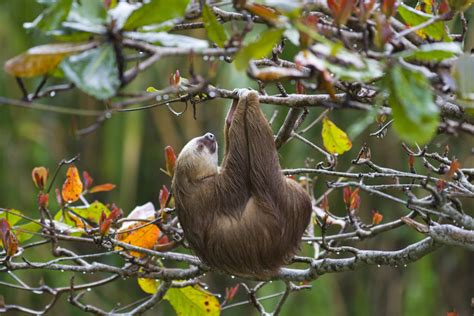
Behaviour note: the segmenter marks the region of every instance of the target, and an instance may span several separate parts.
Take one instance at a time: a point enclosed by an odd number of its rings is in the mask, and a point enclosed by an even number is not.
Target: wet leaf
[[[53,44],[44,45],[31,48],[26,52],[6,61],[4,68],[5,72],[6,72],[13,76],[20,77],[32,77],[47,74],[54,70],[66,56],[78,53],[92,48],[98,44],[91,42],[89,43],[81,43],[79,44],[75,43]]]
[[[228,40],[228,36],[222,24],[219,23],[211,8],[204,3],[202,10],[202,16],[204,23],[205,28],[209,39],[216,43],[220,47],[224,47]]]
[[[406,5],[404,3],[400,3],[398,7],[398,12],[407,24],[409,26],[415,26],[427,21],[434,17],[429,14],[424,13]],[[450,41],[449,37],[446,31],[444,22],[440,21],[431,24],[417,32],[420,36],[424,37],[428,36],[436,40],[443,40]]]
[[[268,29],[260,34],[260,37],[255,41],[249,44],[244,47],[236,54],[235,59],[235,65],[238,70],[244,70],[248,67],[248,62],[252,59],[256,59],[264,57],[270,53],[275,45],[280,41],[284,30],[280,29]]]
[[[62,191],[61,192],[63,200],[67,203],[71,203],[76,201],[79,199],[83,189],[83,185],[79,175],[78,169],[74,166],[70,166],[67,171],[66,175],[66,179],[62,187]]]
[[[196,285],[197,286],[190,286],[183,288],[170,288],[164,297],[173,307],[177,315],[193,316],[197,316],[208,315],[206,316],[220,315],[221,308],[219,302],[215,296]]]
[[[61,67],[66,77],[74,83],[78,87],[86,93],[100,99],[106,99],[114,96],[120,85],[120,83],[115,53],[111,44],[104,44],[97,48],[89,50],[77,55],[71,56],[67,58],[61,63]]]
[[[209,47],[208,41],[188,36],[177,34],[172,34],[165,32],[124,32],[124,36],[131,39],[137,40],[144,41],[166,47],[175,47],[188,48],[201,49]]]
[[[424,75],[418,72],[407,69],[399,65],[395,65],[390,70],[386,76],[384,84],[389,92],[388,102],[391,108],[394,121],[393,125],[395,130],[401,138],[411,144],[424,144],[430,140],[436,132],[439,121],[439,110],[434,102],[430,84]]]
[[[24,28],[29,29],[38,29],[44,31],[50,31],[60,28],[61,24],[67,17],[69,13],[73,0],[58,0],[54,2],[39,15],[36,18],[33,22],[24,24]]]
[[[116,186],[115,184],[107,183],[105,184],[97,185],[93,187],[89,190],[90,193],[94,193],[101,192],[109,191],[113,190]]]
[[[245,9],[254,15],[261,17],[264,20],[272,24],[275,24],[279,22],[280,15],[279,12],[270,7],[266,6],[256,3],[246,3],[245,5]]]
[[[323,121],[322,136],[325,149],[332,154],[342,154],[351,149],[352,143],[345,132],[340,129],[331,121],[327,118],[324,118]]]
[[[176,0],[172,1],[162,0],[151,0],[151,1],[143,5],[131,13],[126,22],[123,28],[126,30],[130,30],[147,25],[160,23],[171,19],[183,17],[185,13],[189,0]]]
[[[400,54],[400,56],[408,60],[429,61],[441,61],[445,59],[450,58],[462,54],[462,50],[459,43],[449,42],[443,42],[441,43],[432,43],[419,46],[416,50],[411,51],[407,50]]]

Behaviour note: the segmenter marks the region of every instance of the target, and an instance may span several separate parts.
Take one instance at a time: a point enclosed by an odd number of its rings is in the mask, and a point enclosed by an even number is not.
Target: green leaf
[[[87,206],[77,207],[70,207],[71,211],[65,210],[61,210],[55,215],[54,220],[70,225],[68,226],[83,228],[84,224],[81,218],[87,222],[85,223],[92,223],[97,224],[99,221],[102,212],[104,212],[107,217],[110,213],[110,210],[103,203],[96,201]]]
[[[453,66],[452,71],[452,75],[455,81],[456,85],[456,93],[459,101],[461,101],[465,106],[470,107],[474,107],[474,55],[465,54],[458,58]]]
[[[19,242],[19,243],[23,243],[36,235],[32,234],[37,232],[41,229],[41,225],[35,222],[29,222],[29,223],[17,226],[14,227],[13,230]]]
[[[324,146],[329,153],[334,154],[338,154],[340,155],[351,149],[352,143],[345,132],[337,127],[332,121],[325,117],[323,120],[322,137]]]
[[[175,34],[171,34],[164,32],[124,32],[123,35],[128,38],[136,40],[145,41],[154,44],[160,44],[161,46],[170,47],[192,48],[199,49],[208,48],[209,46],[207,41],[187,36]]]
[[[130,30],[147,25],[159,23],[172,19],[177,18],[183,17],[185,13],[189,0],[175,0],[171,1],[165,0],[151,0],[151,1],[143,5],[130,14],[123,28],[126,30]]]
[[[241,71],[246,69],[250,60],[253,59],[263,58],[270,53],[275,45],[279,42],[284,31],[283,29],[268,29],[260,34],[260,38],[255,41],[242,48],[235,56],[235,64],[237,69]]]
[[[352,82],[368,82],[383,76],[383,72],[382,65],[376,60],[360,56],[360,55],[353,53],[342,47],[334,44],[329,45],[325,43],[326,44],[317,44],[311,47],[311,51],[317,53],[317,57],[313,57],[324,65],[324,67],[334,74],[337,79]]]
[[[66,19],[69,13],[73,0],[58,0],[42,12],[33,22],[29,23],[24,23],[24,28],[29,29],[38,29],[44,31],[49,31],[54,30],[60,27],[62,22]]]
[[[409,26],[415,26],[427,21],[433,18],[433,16],[417,10],[404,4],[405,3],[401,3],[398,7],[398,12],[404,20]],[[436,40],[442,40],[451,41],[446,31],[444,22],[439,21],[429,25],[422,29],[416,33],[422,36],[426,35]]]
[[[439,43],[433,43],[419,46],[416,50],[408,50],[401,53],[399,56],[408,60],[429,61],[439,61],[456,56],[463,53],[459,43],[449,42],[441,42]]]
[[[225,29],[224,29],[223,25],[218,22],[216,17],[211,9],[204,3],[202,10],[202,16],[204,23],[205,28],[209,39],[216,43],[220,47],[224,47],[224,46],[228,40],[228,36]]]
[[[5,218],[10,225],[11,226],[13,226],[22,219],[22,217],[14,214],[17,214],[21,215],[22,213],[18,210],[12,209],[8,209],[8,211],[9,212],[0,210],[0,218]]]
[[[106,23],[107,12],[104,6],[104,1],[90,0],[83,0],[74,2],[69,13],[67,20],[76,22],[88,25],[100,25]]]
[[[168,300],[173,307],[177,315],[196,316],[215,316],[220,315],[221,306],[215,296],[198,286],[189,286],[182,288],[170,288],[164,297],[164,299]]]
[[[411,144],[417,143],[421,145],[426,143],[432,138],[436,131],[439,123],[439,110],[433,100],[430,83],[422,73],[407,69],[399,65],[395,65],[386,76],[384,83],[389,93],[388,102],[391,108],[394,121],[393,125],[395,130],[402,139]]]
[[[119,77],[115,53],[111,44],[104,44],[97,48],[86,51],[80,54],[72,56],[66,59],[61,63],[61,67],[66,77],[74,83],[78,87],[86,93],[91,95],[99,99],[106,99],[115,95],[120,85]]]

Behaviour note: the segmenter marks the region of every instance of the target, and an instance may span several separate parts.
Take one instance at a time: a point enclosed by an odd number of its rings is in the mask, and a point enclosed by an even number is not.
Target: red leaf
[[[18,241],[15,235],[11,230],[10,224],[8,222],[5,218],[1,218],[0,221],[0,235],[2,242],[4,248],[8,257],[12,256],[17,252],[18,248]]]
[[[180,73],[177,69],[175,73],[171,73],[169,79],[169,83],[171,86],[175,86],[179,85],[180,81]]]
[[[38,205],[42,208],[47,208],[49,204],[49,195],[46,193],[39,193],[38,198]]]
[[[329,210],[329,201],[327,195],[328,194],[324,194],[323,200],[322,201],[320,205],[320,206],[324,211],[328,212]]]
[[[296,93],[299,94],[304,94],[305,92],[305,88],[301,81],[299,80],[297,80],[296,83]]]
[[[48,170],[44,167],[40,166],[42,167],[35,167],[32,171],[32,175],[33,181],[37,188],[41,190],[43,190],[48,178]]]
[[[109,191],[113,190],[116,186],[115,184],[107,183],[105,184],[103,184],[92,187],[89,192],[91,193],[95,193],[100,192]]]
[[[328,0],[327,3],[335,22],[337,26],[343,25],[345,24],[351,15],[352,11],[353,12],[355,0]]]
[[[56,197],[58,205],[61,206],[62,206],[62,201],[61,194],[58,188],[55,188]]]
[[[236,294],[239,288],[240,284],[236,284],[235,286],[228,288],[226,288],[226,292],[225,301],[228,302],[232,301]]]
[[[438,192],[442,192],[445,189],[446,183],[443,179],[439,179],[436,183],[436,185]]]
[[[160,188],[159,196],[160,204],[160,209],[162,209],[162,210],[166,207],[166,203],[169,197],[169,191],[168,189],[164,184],[161,190]]]
[[[396,0],[382,0],[382,5],[381,10],[387,18],[395,15],[397,11],[398,3],[398,1]]]
[[[165,149],[165,154],[166,168],[167,174],[171,177],[172,177],[174,173],[174,169],[176,162],[176,155],[173,148],[170,146],[166,146]]]
[[[372,211],[372,224],[375,225],[381,224],[380,223],[383,219],[383,215],[378,212],[379,211],[373,210]]]
[[[111,225],[115,220],[122,216],[122,210],[119,208],[114,204],[113,203],[112,208],[112,209],[108,217],[106,215],[104,211],[102,211],[99,221],[99,230],[101,235],[104,236],[108,235]]]
[[[343,200],[346,205],[349,209],[350,206],[351,200],[351,194],[352,192],[350,187],[344,187],[343,190]]]
[[[93,182],[93,178],[91,177],[87,171],[83,171],[83,176],[84,186],[86,190],[91,186]]]
[[[359,208],[360,204],[359,188],[357,188],[351,193],[350,204],[350,210],[356,210]]]
[[[409,155],[408,162],[410,170],[414,170],[414,157],[413,155]]]

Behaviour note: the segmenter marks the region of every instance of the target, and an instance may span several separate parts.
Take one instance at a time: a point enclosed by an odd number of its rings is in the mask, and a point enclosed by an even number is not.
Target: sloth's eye
[[[199,144],[198,146],[198,150],[201,151],[203,150],[204,146],[205,145]]]

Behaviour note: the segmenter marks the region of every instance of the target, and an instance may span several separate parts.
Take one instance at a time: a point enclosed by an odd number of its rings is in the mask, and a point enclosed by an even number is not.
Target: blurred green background
[[[113,115],[104,125],[91,134],[76,139],[72,131],[75,126],[82,128],[94,123],[94,118],[75,117],[0,105],[0,207],[15,208],[32,217],[38,217],[36,202],[36,190],[31,180],[31,169],[42,164],[52,171],[60,160],[80,153],[79,170],[88,170],[97,184],[107,182],[115,183],[118,187],[110,193],[98,193],[96,198],[107,203],[115,203],[127,213],[136,206],[151,201],[157,204],[159,188],[164,184],[169,186],[171,180],[159,170],[164,164],[164,147],[171,144],[177,152],[191,138],[209,131],[215,133],[222,144],[222,128],[224,115],[229,102],[218,100],[197,106],[197,121],[190,110],[178,117],[164,108]],[[445,247],[415,263],[405,267],[365,267],[354,272],[325,275],[312,283],[313,289],[292,294],[283,309],[283,315],[445,315],[449,311],[456,310],[462,315],[471,315],[471,299],[474,295],[474,255],[466,251]],[[22,27],[22,23],[32,21],[41,11],[41,6],[32,0],[0,0],[0,63],[32,46],[48,43],[48,39],[35,32],[26,32]],[[347,169],[363,143],[367,142],[371,148],[373,160],[377,163],[393,168],[407,169],[407,159],[396,136],[390,131],[384,139],[377,139],[367,136],[378,127],[372,123],[359,134],[351,134],[354,144],[353,149],[341,158],[339,170]],[[108,310],[119,305],[123,306],[147,295],[140,290],[135,280],[120,280],[85,294],[83,301]],[[137,78],[127,89],[131,91],[144,91],[149,85],[160,89],[168,84],[168,75],[178,68],[186,78],[189,62],[187,58],[168,58],[159,62]],[[368,241],[361,242],[356,245],[364,249],[398,249],[423,237],[406,227]],[[461,134],[458,138],[437,137],[433,142],[431,149],[442,149],[448,144],[463,166],[473,166],[472,139]],[[283,168],[302,167],[307,156],[319,161],[324,157],[294,139],[280,150]],[[362,193],[361,217],[370,222],[370,210],[377,209],[384,215],[384,222],[407,213],[402,207]],[[105,106],[75,89],[41,101],[49,104],[88,109],[100,109]],[[67,286],[71,274],[37,270],[14,272],[31,287],[43,281],[50,286]],[[221,63],[212,84],[229,89],[240,87],[256,87],[244,74],[236,72],[231,64]],[[8,304],[18,304],[40,309],[49,301],[48,296],[12,290],[0,285],[0,293]],[[366,117],[365,113],[354,111],[335,111],[329,115],[342,129],[350,131]],[[0,95],[20,99],[21,93],[14,79],[1,70],[0,75]],[[223,276],[209,275],[205,279],[213,293],[225,294],[225,288],[234,285],[238,280]],[[83,312],[68,304],[65,294],[51,311],[52,315],[79,315]],[[269,117],[278,109],[278,115],[273,128],[277,131],[287,112],[287,108],[264,105],[264,110]],[[252,315],[257,313],[247,304],[223,311],[223,315]],[[337,191],[330,195],[331,210],[339,215],[343,213],[341,192]],[[148,315],[174,315],[167,302],[161,302]],[[283,291],[283,283],[274,282],[261,289],[261,296]],[[28,253],[28,259],[47,260],[44,255],[49,253],[49,245]],[[209,63],[197,58],[195,62],[196,71],[206,76]],[[316,181],[316,196],[320,196],[326,188],[324,177]],[[320,126],[306,136],[321,145]],[[96,248],[68,244],[80,252],[97,252]],[[102,277],[77,275],[76,284]],[[319,115],[323,109],[311,109],[307,123]],[[6,273],[0,273],[0,280],[14,283],[13,279]],[[31,92],[38,83],[38,79],[25,82]],[[234,303],[245,299],[244,291],[240,288]],[[265,300],[264,305],[269,308],[275,304],[275,299]],[[59,175],[56,185],[60,186],[64,178],[64,171]],[[295,49],[289,46],[286,53],[291,59]],[[294,92],[294,86],[287,84],[287,92]],[[204,37],[201,30],[196,30],[193,35]],[[309,254],[311,250],[306,245],[303,250]],[[52,210],[56,204],[51,196]],[[472,202],[465,209],[472,210]],[[175,110],[180,110],[181,105],[176,105]]]

